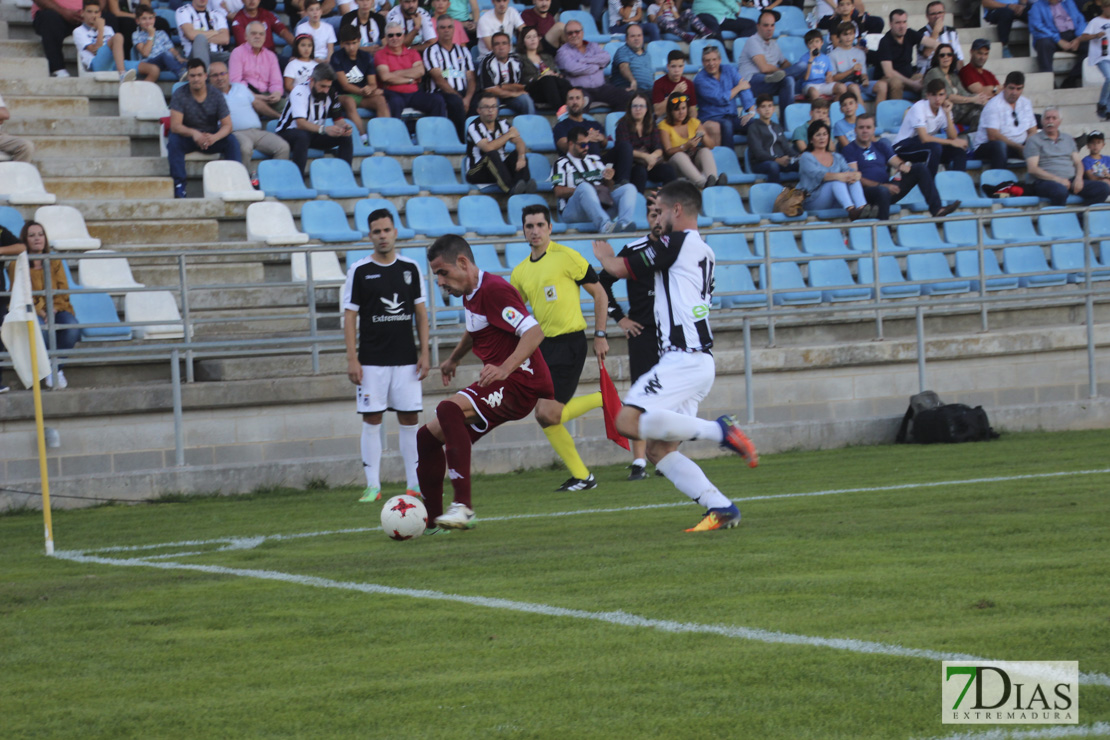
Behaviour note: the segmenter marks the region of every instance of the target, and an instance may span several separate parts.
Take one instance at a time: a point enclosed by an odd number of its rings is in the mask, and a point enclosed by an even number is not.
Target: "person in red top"
[[[294,36],[288,28],[275,14],[268,10],[259,8],[261,0],[244,0],[243,7],[230,21],[230,28],[234,38],[236,46],[241,46],[247,43],[246,30],[248,24],[254,21],[258,21],[266,25],[267,31],[264,48],[275,52],[274,34],[280,37],[292,47]]]
[[[1002,88],[996,76],[984,67],[989,56],[990,42],[986,39],[979,38],[974,41],[971,48],[970,62],[962,67],[958,75],[963,85],[973,94],[984,93],[992,97],[1000,92]]]
[[[533,7],[527,9],[520,14],[525,25],[534,27],[540,35],[544,52],[554,55],[559,47],[564,43],[564,24],[558,20],[556,13],[552,12],[552,0],[533,0]]]
[[[684,71],[686,56],[682,51],[676,49],[668,52],[666,74],[655,80],[652,91],[652,99],[655,115],[660,118],[666,115],[667,100],[674,91],[685,94],[688,98],[688,114],[690,118],[697,118],[697,97],[692,80],[684,77]]]
[[[429,116],[447,117],[446,106],[442,96],[421,90],[420,82],[426,71],[419,52],[403,45],[405,32],[400,24],[388,23],[385,30],[385,46],[376,53],[374,59],[379,82],[393,118],[400,118],[405,107],[412,107]]]
[[[471,503],[470,465],[472,444],[503,423],[529,416],[540,399],[553,399],[554,391],[550,372],[538,347],[545,337],[536,319],[529,314],[519,293],[503,277],[478,269],[468,242],[458,235],[446,235],[436,239],[428,249],[429,270],[436,276],[438,286],[463,299],[466,329],[460,342],[439,368],[444,386],[454,377],[458,363],[471,349],[483,364],[478,380],[437,406],[435,416],[417,432],[418,465],[417,475],[430,521],[437,527],[451,529],[471,529],[476,522]],[[448,470],[454,491],[453,504],[443,513],[443,479]]]

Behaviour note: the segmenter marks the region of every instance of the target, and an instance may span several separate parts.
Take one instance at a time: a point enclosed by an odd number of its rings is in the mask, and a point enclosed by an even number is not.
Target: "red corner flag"
[[[629,441],[617,431],[615,419],[623,404],[619,398],[619,394],[604,365],[599,358],[599,371],[603,413],[607,438],[626,450],[630,450]]]

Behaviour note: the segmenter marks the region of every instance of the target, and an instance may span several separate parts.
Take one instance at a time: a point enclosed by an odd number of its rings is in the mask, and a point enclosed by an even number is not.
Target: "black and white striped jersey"
[[[491,53],[484,58],[480,66],[480,82],[479,87],[483,89],[508,84],[521,83],[521,65],[514,55],[510,55],[504,62],[498,61],[495,55]]]
[[[714,342],[709,324],[709,316],[714,280],[715,253],[695,230],[665,234],[660,242],[653,242],[645,248],[625,257],[626,263],[637,281],[654,281],[654,312],[661,351],[709,351]]]
[[[601,181],[606,166],[598,155],[588,154],[582,159],[575,158],[571,154],[567,154],[557,160],[553,171],[552,180],[555,185],[574,188],[582,182],[591,181]],[[559,210],[562,211],[566,206],[568,198],[559,198]]]
[[[511,127],[506,119],[498,119],[491,127],[487,127],[478,117],[466,128],[467,160],[467,168],[473,168],[485,155],[477,145],[482,139],[491,141],[505,135]],[[506,147],[502,147],[498,152],[503,161],[507,155]]]
[[[334,85],[331,92],[322,98],[317,98],[312,91],[310,79],[294,87],[289,96],[289,100],[276,127],[277,132],[296,127],[295,120],[299,118],[305,118],[311,123],[317,125],[324,125],[326,119],[341,116],[341,111]]]
[[[475,71],[473,59],[469,49],[456,43],[450,51],[444,48],[437,42],[423,51],[422,60],[426,70],[424,79],[425,91],[433,93],[439,90],[429,71],[433,69],[440,69],[448,83],[455,90],[461,94],[465,94],[467,90],[467,72]]]

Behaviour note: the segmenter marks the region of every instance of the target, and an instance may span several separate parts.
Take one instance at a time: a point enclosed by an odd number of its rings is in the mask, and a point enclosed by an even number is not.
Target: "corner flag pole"
[[[44,432],[44,422],[41,392],[39,379],[37,349],[36,345],[38,328],[33,318],[27,322],[30,350],[33,384],[32,383],[40,474],[42,482],[44,529],[46,555],[53,555],[54,549],[48,476],[48,470]],[[29,315],[35,316],[32,306],[28,306]]]

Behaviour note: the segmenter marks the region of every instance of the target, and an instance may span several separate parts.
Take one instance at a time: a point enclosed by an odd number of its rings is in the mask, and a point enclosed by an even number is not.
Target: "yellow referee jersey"
[[[533,261],[530,256],[515,267],[510,275],[510,282],[523,296],[546,336],[555,336],[584,330],[587,325],[581,309],[579,280],[585,277],[590,264],[576,250],[554,242],[549,242],[546,252],[539,260]]]

